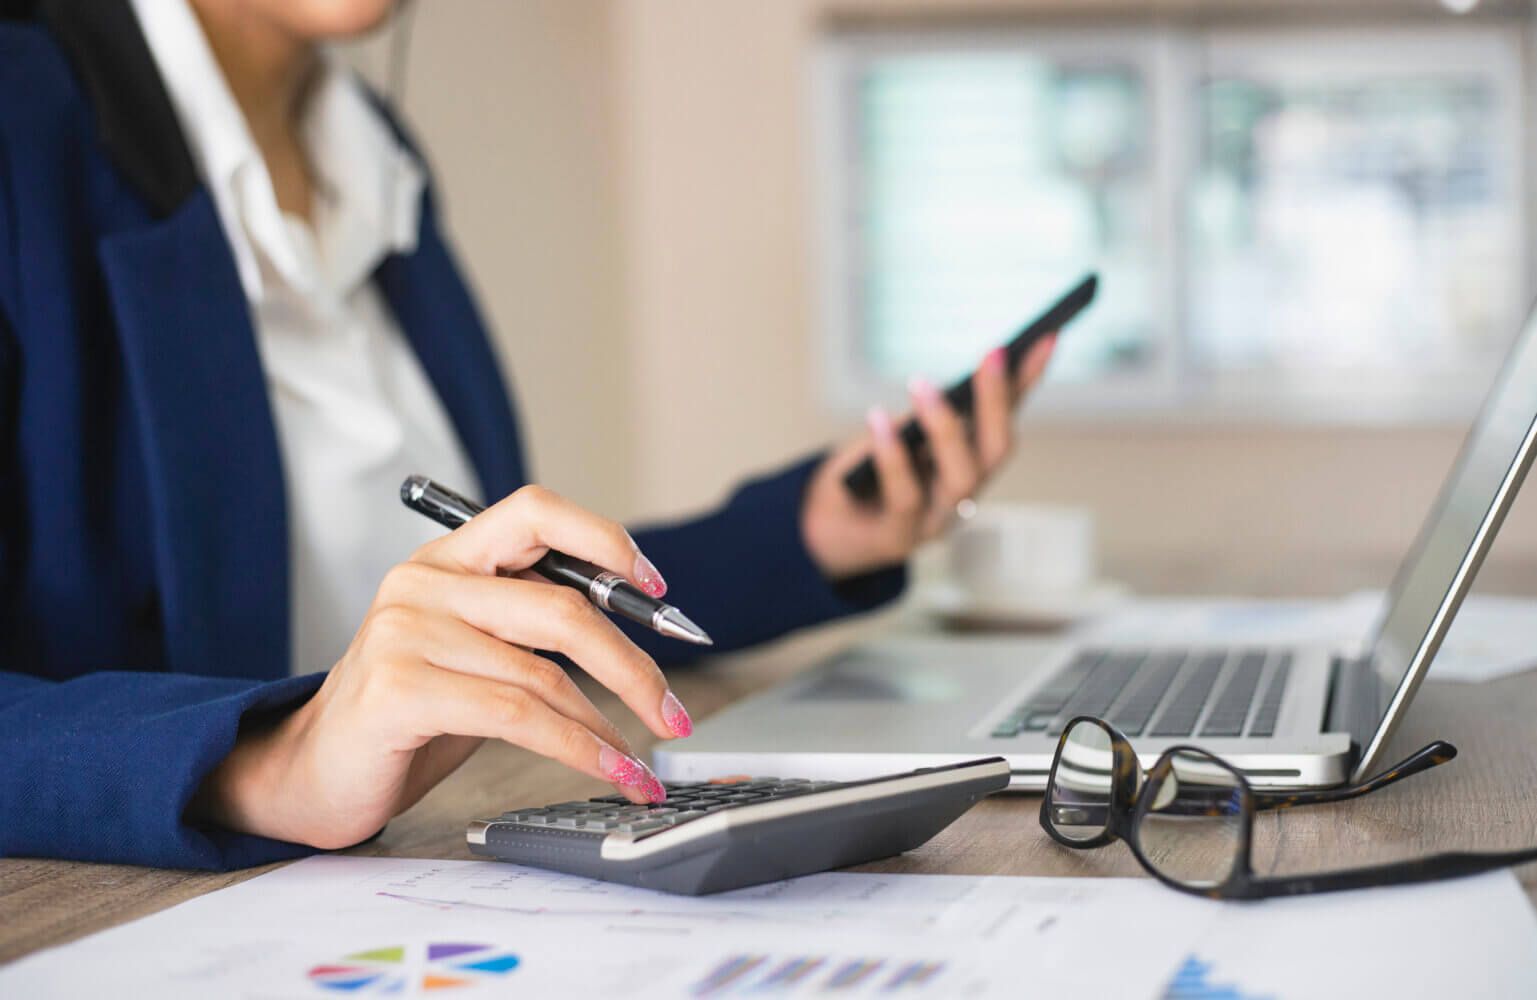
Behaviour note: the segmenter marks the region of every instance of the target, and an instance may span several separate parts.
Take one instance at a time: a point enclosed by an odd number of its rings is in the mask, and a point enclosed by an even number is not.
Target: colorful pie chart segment
[[[313,985],[328,992],[378,995],[420,991],[438,993],[474,986],[506,976],[520,965],[519,957],[492,944],[459,942],[438,942],[421,946],[389,945],[352,952],[335,962],[313,966],[306,975]]]
[[[490,946],[479,944],[449,943],[429,944],[427,954],[429,961],[440,961],[446,959],[489,950]]]

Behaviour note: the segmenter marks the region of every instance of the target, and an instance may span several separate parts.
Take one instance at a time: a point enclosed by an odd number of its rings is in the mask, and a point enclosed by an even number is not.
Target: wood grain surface
[[[1537,845],[1537,673],[1525,673],[1483,685],[1426,684],[1388,752],[1394,761],[1434,738],[1448,739],[1462,751],[1456,761],[1355,802],[1262,814],[1256,827],[1256,869],[1278,873],[1350,867],[1450,850],[1495,850]],[[260,874],[270,867],[216,874],[29,859],[0,859],[0,962],[70,941]],[[507,745],[488,744],[456,773],[371,841],[346,854],[450,859],[469,858],[463,835],[465,821],[513,808],[605,793],[606,787]],[[985,801],[921,849],[865,867],[869,871],[1057,876],[1135,876],[1144,874],[1123,844],[1083,853],[1060,848],[1037,825],[1038,795],[1005,795]],[[874,630],[894,627],[890,615],[840,626],[672,674],[673,687],[698,719],[787,676]],[[586,683],[586,689],[639,749],[652,741],[607,692]],[[1529,896],[1537,900],[1536,863],[1518,872]]]

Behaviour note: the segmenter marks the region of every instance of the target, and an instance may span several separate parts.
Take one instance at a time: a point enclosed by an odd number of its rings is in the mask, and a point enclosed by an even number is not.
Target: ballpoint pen
[[[649,627],[664,636],[700,645],[713,645],[713,639],[677,608],[647,595],[620,575],[588,562],[551,549],[530,568],[549,581],[581,591],[597,606]],[[483,506],[423,476],[413,474],[402,483],[400,494],[405,505],[451,529],[457,528],[484,510]]]

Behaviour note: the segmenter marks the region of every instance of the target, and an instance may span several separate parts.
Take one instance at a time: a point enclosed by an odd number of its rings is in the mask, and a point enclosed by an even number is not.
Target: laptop
[[[1514,345],[1420,533],[1393,582],[1384,612],[1369,635],[1349,650],[1322,646],[1223,645],[1192,635],[1177,648],[1151,644],[1080,645],[1008,637],[972,638],[914,635],[861,646],[700,723],[690,739],[662,746],[655,753],[656,771],[666,780],[696,780],[732,773],[848,780],[998,754],[1010,761],[1012,789],[1043,789],[1063,723],[1077,715],[1096,715],[1117,724],[1148,764],[1170,745],[1192,743],[1228,759],[1260,787],[1324,787],[1367,777],[1407,710],[1531,465],[1537,433],[1537,314],[1534,310]]]

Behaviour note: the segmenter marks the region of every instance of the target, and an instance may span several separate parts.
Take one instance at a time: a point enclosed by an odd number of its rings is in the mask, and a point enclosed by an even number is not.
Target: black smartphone
[[[1091,273],[1040,316],[1017,333],[1006,346],[1006,369],[1012,377],[1031,347],[1044,336],[1063,328],[1092,302],[1097,290],[1097,275]],[[922,480],[926,483],[933,477],[933,463],[925,432],[915,418],[911,418],[899,429],[899,437]],[[878,475],[872,457],[867,457],[844,476],[844,485],[857,500],[869,503],[877,502],[880,494]],[[951,386],[944,394],[946,400],[969,424],[973,415],[973,386],[969,375]]]

